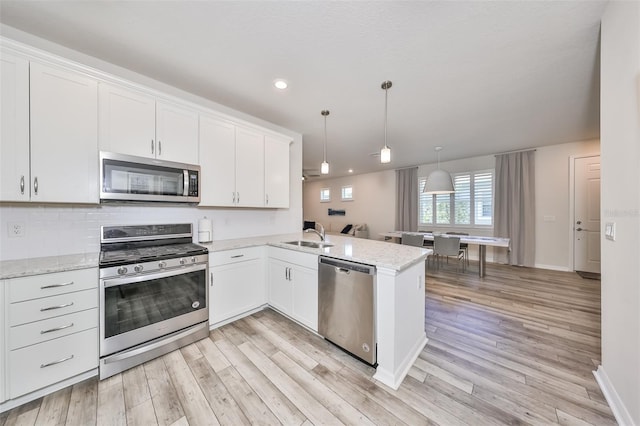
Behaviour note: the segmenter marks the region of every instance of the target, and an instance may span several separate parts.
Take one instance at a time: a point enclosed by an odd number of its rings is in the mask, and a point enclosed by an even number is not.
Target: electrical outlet
[[[25,224],[21,222],[11,222],[9,223],[8,224],[8,236],[11,238],[19,238],[24,236],[25,234]]]

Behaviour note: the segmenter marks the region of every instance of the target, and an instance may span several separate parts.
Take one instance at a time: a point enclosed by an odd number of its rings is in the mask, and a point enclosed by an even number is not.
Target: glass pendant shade
[[[425,185],[422,193],[431,194],[449,194],[455,192],[453,182],[450,174],[444,170],[438,169],[429,174]]]
[[[380,154],[380,162],[383,163],[390,163],[391,159],[391,151],[389,147],[386,146],[382,148]]]
[[[328,163],[325,161],[324,160],[321,164],[321,174],[328,174],[329,172],[329,163]]]

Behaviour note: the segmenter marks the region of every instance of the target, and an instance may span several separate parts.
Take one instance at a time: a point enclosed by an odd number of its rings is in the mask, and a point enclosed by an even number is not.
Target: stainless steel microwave
[[[200,203],[200,166],[107,152],[100,152],[100,196],[101,202],[116,201],[168,202],[187,203]]]

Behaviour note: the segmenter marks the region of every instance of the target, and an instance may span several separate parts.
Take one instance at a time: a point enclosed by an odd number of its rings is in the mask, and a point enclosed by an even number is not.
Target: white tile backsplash
[[[175,223],[192,223],[196,239],[198,220],[206,216],[213,220],[213,239],[218,240],[294,232],[299,231],[302,223],[302,208],[298,208],[270,210],[272,209],[216,209],[191,206],[143,205],[132,204],[87,206],[83,205],[37,205],[13,203],[2,203],[0,207],[0,260],[7,260],[59,255],[94,253],[100,250],[100,225]],[[21,237],[9,237],[8,226],[14,222],[24,223],[25,235]]]

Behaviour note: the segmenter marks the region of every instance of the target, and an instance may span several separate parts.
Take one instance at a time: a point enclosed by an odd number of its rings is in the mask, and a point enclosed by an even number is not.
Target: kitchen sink
[[[282,243],[287,244],[294,245],[302,247],[319,248],[333,247],[333,244],[322,242],[311,241],[303,240],[295,240],[297,241],[292,241],[284,242]]]

